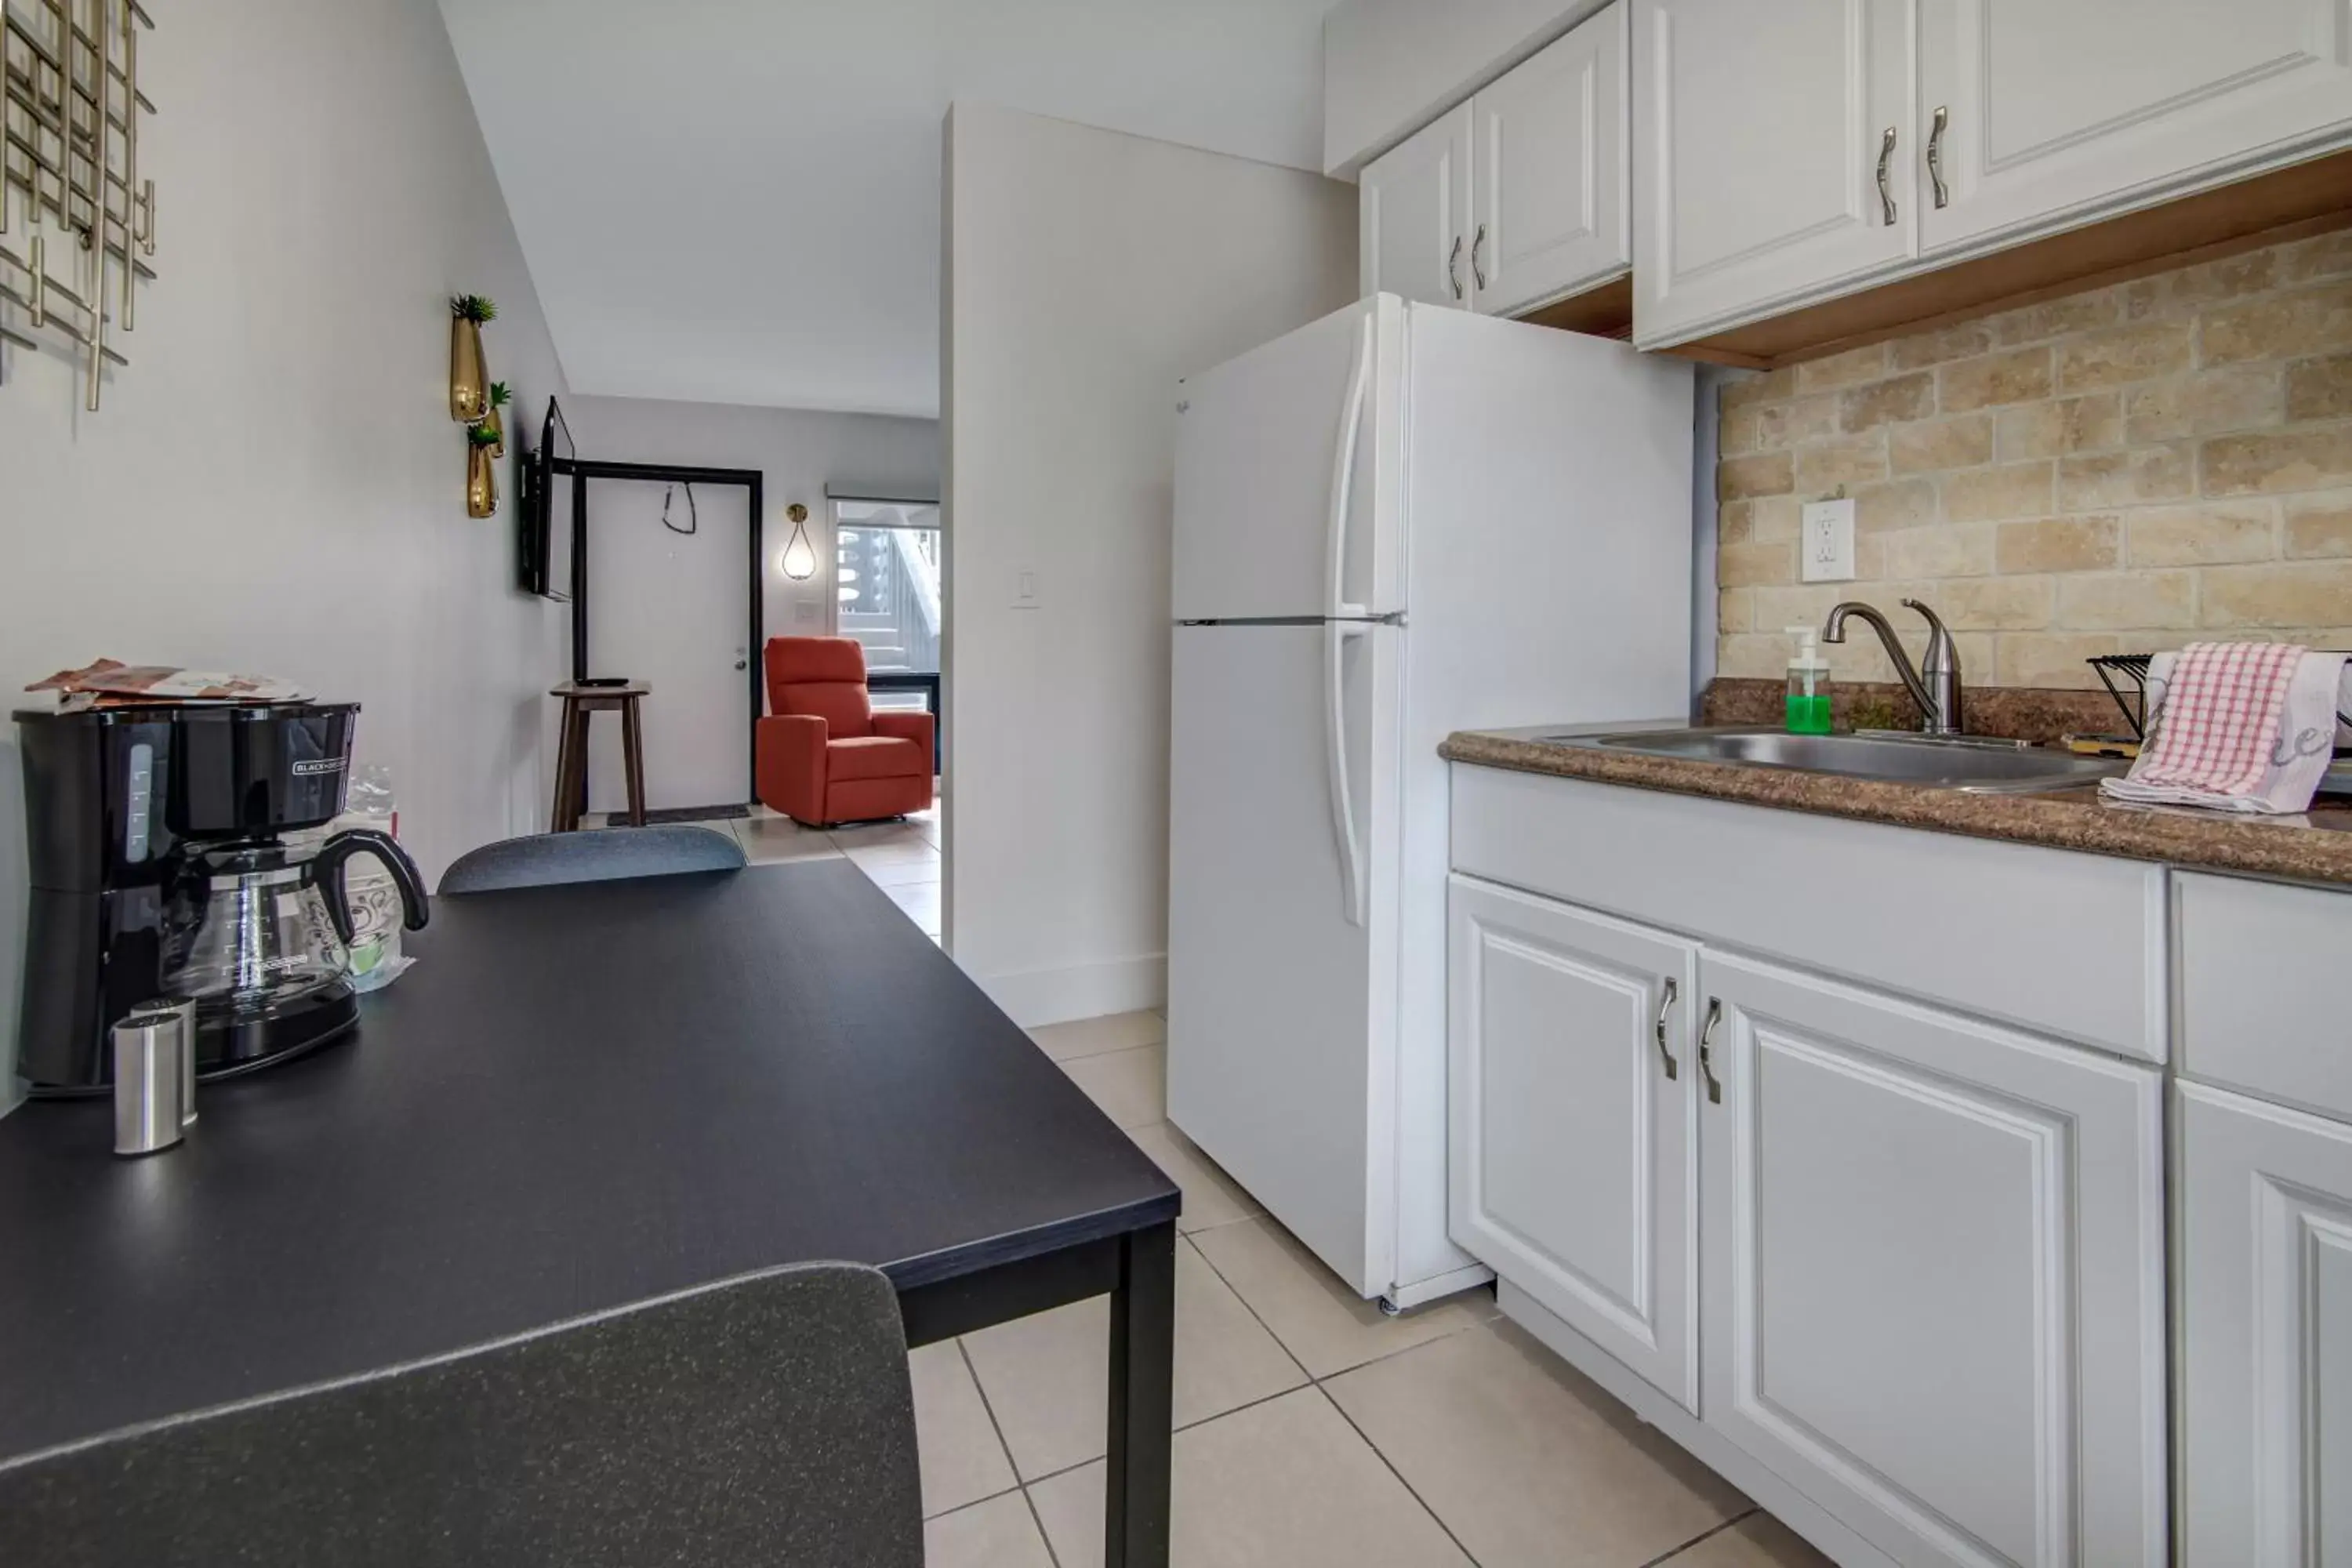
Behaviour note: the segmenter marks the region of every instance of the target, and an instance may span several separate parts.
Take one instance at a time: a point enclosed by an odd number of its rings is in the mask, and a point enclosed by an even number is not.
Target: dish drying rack
[[[2153,656],[2141,653],[2095,657],[2087,660],[2123,714],[2136,740],[2144,741],[2147,680]],[[2339,722],[2352,726],[2352,711],[2338,710]],[[2337,756],[2352,755],[2352,752],[2338,747]]]

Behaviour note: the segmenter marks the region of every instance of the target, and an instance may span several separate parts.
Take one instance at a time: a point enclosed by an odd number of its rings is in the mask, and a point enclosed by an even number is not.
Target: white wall
[[[100,414],[80,413],[79,375],[62,358],[8,351],[0,392],[0,678],[16,686],[100,656],[279,674],[362,704],[357,753],[394,768],[404,836],[432,878],[461,849],[544,823],[548,682],[560,674],[561,608],[514,591],[512,515],[471,521],[464,510],[465,435],[447,412],[448,296],[466,290],[494,296],[501,314],[486,334],[494,374],[516,384],[530,426],[562,374],[444,29],[431,0],[214,0],[200,7],[162,7],[140,57],[148,91],[161,110],[142,142],[142,166],[158,180],[161,253]],[[20,759],[10,725],[0,729],[0,1037],[13,1063],[26,899]]]
[[[1606,4],[1608,0],[1346,0],[1327,14],[1324,25],[1324,168],[1328,173],[1352,177],[1367,161],[1423,126]]]
[[[1175,382],[1346,304],[1356,294],[1356,194],[1319,176],[1016,112],[958,104],[948,120],[945,400],[948,448],[948,881],[945,917],[950,951],[1017,1020],[1032,1024],[1155,1005],[1164,994],[1171,549]],[[1035,574],[1037,607],[1013,608],[1018,576]]]
[[[929,499],[940,494],[940,426],[937,420],[727,405],[581,395],[564,400],[566,420],[583,457],[616,461],[703,465],[762,470],[766,510],[765,614],[768,635],[822,635],[825,629],[824,607],[834,596],[834,561],[826,504],[826,488],[892,499]],[[809,507],[808,533],[820,561],[817,574],[803,584],[783,577],[780,561],[793,531],[783,511],[794,500]]]

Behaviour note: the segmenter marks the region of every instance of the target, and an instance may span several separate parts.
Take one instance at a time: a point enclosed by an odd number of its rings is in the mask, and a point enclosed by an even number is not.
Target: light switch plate
[[[1801,582],[1810,583],[1852,580],[1855,576],[1854,550],[1854,502],[1850,499],[1808,503],[1802,509],[1801,540]]]
[[[1041,607],[1039,596],[1038,573],[1033,568],[1019,568],[1014,574],[1014,593],[1011,607],[1016,610],[1034,610]]]

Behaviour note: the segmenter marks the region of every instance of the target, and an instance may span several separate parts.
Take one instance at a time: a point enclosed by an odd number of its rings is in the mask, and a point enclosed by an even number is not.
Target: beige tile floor
[[[1156,1014],[1137,1014],[1036,1029],[1032,1037],[1184,1190],[1177,1261],[1172,1555],[1177,1568],[1817,1568],[1825,1559],[1506,1320],[1483,1289],[1391,1320],[1351,1293],[1164,1119],[1164,1025]],[[1097,1299],[922,1349],[913,1357],[929,1568],[1099,1568],[1101,1551],[1107,1311]]]

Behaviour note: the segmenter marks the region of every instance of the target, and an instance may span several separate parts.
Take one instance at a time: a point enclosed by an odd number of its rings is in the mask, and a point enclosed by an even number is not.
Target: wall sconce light
[[[804,530],[809,510],[803,504],[793,503],[787,508],[787,517],[794,525],[793,536],[781,559],[782,569],[786,577],[796,582],[808,580],[814,574],[817,564],[816,555]]]

